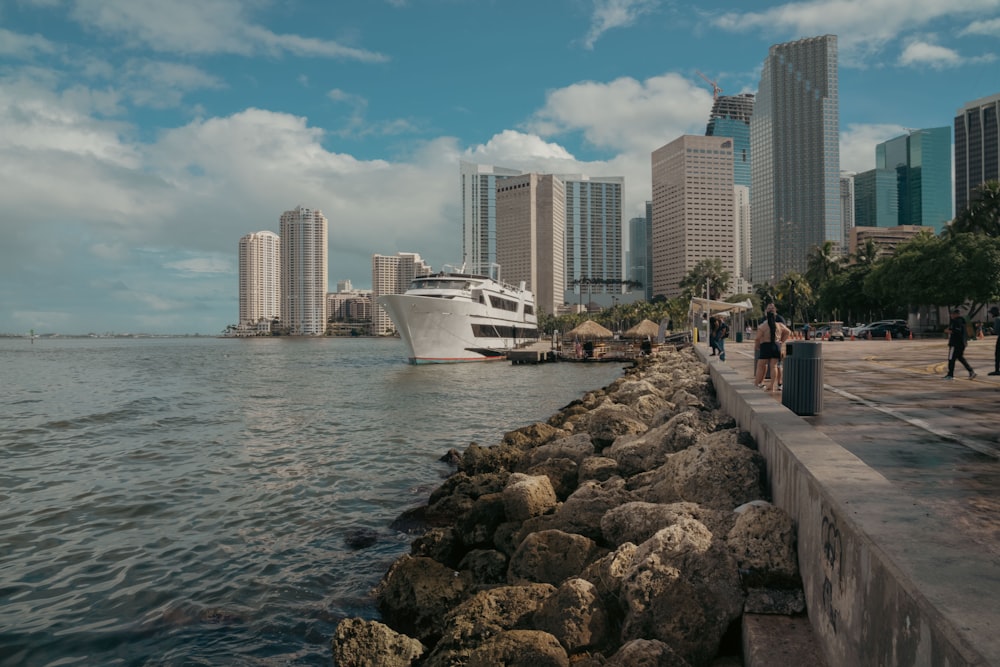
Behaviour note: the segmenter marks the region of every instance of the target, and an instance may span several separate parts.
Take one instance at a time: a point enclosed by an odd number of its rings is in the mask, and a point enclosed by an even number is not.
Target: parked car
[[[887,331],[894,339],[908,338],[911,332],[906,323],[901,320],[892,320],[888,321],[876,322],[862,327],[854,333],[856,338],[860,338],[885,339]]]

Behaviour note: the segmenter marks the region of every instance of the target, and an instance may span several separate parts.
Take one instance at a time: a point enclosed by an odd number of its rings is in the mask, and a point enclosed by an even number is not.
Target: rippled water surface
[[[390,530],[389,523],[407,508],[421,503],[449,470],[437,460],[448,448],[497,442],[503,432],[547,417],[587,390],[604,386],[622,372],[613,364],[556,364],[516,367],[505,363],[411,366],[398,339],[260,339],[168,338],[140,339],[0,339],[0,665],[330,665],[329,641],[337,622],[345,616],[378,617],[368,593],[395,557],[408,550],[411,537]],[[373,546],[352,550],[344,540],[356,531],[374,531],[378,538]]]

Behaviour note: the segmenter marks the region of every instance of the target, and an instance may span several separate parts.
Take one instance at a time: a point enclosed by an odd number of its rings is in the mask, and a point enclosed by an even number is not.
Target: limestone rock
[[[502,493],[503,506],[507,518],[512,521],[523,521],[529,518],[547,513],[555,507],[558,501],[550,480],[545,476],[531,476],[520,473],[515,473],[510,476],[507,484]]]
[[[466,549],[479,548],[488,548],[493,546],[493,535],[497,527],[506,520],[505,509],[506,504],[502,493],[489,493],[481,496],[474,500],[471,507],[457,520],[455,530],[462,544]]]
[[[417,640],[394,631],[385,625],[376,621],[351,618],[342,620],[337,626],[332,644],[334,663],[340,665],[358,667],[409,667],[424,653],[425,647]]]
[[[590,433],[595,448],[598,452],[611,445],[618,436],[641,434],[648,430],[648,426],[642,421],[634,410],[625,405],[609,403],[593,410],[585,417],[585,430]]]
[[[564,649],[552,634],[531,630],[510,630],[494,636],[475,649],[469,656],[467,667],[496,667],[500,665],[507,667],[569,667],[569,659]]]
[[[555,594],[546,599],[534,616],[534,627],[551,634],[558,639],[561,645],[571,654],[587,649],[603,646],[611,640],[609,633],[611,627],[608,615],[597,588],[590,582],[580,578],[569,578],[561,584]]]
[[[577,576],[590,562],[603,555],[593,540],[586,537],[557,530],[546,530],[529,534],[521,543],[511,558],[508,570],[508,581],[513,584],[536,582],[558,585],[567,578]]]
[[[714,536],[717,529],[726,529],[720,534],[725,535],[734,521],[732,513],[708,509],[693,503],[685,502],[661,504],[636,501],[623,504],[608,511],[601,519],[601,531],[608,543],[618,545],[630,542],[637,544],[643,543],[660,530],[673,524],[682,518],[697,520],[706,526]]]
[[[738,563],[742,579],[747,587],[798,588],[801,584],[797,563],[795,528],[791,517],[782,509],[768,503],[754,504],[739,507],[735,524],[729,532],[727,538],[728,547]]]
[[[586,458],[580,463],[578,471],[578,485],[588,481],[602,482],[612,477],[620,475],[620,471],[617,463],[614,459],[603,456],[592,456]]]
[[[556,439],[544,445],[539,446],[526,453],[523,463],[524,466],[529,467],[549,459],[560,458],[568,458],[579,464],[585,458],[594,454],[594,447],[589,434],[581,433]]]
[[[607,667],[691,667],[689,663],[668,645],[658,640],[636,639],[626,643],[614,654],[603,663]]]
[[[476,549],[467,553],[458,565],[458,569],[470,573],[473,583],[477,585],[493,585],[505,583],[508,564],[508,558],[501,552],[491,549]]]
[[[444,631],[443,620],[447,612],[471,594],[471,576],[467,573],[457,572],[429,558],[404,555],[394,562],[375,590],[376,604],[385,622],[396,630],[430,643]]]
[[[530,476],[544,476],[548,478],[556,495],[557,499],[565,499],[577,489],[579,476],[579,466],[573,459],[561,457],[542,460],[526,469],[523,473]]]
[[[555,587],[548,584],[529,584],[518,586],[504,586],[480,591],[448,613],[444,623],[446,630],[427,660],[424,667],[449,667],[466,663],[470,654],[475,647],[503,631],[519,628],[524,629],[530,625],[530,619],[544,601],[556,591]]]
[[[637,548],[634,565],[622,584],[622,596],[626,609],[621,636],[623,642],[634,639],[657,639],[667,644],[693,665],[707,664],[717,653],[721,639],[732,621],[741,615],[744,600],[735,562],[722,541],[714,540],[705,525],[692,519],[682,518],[673,525],[660,531]]]

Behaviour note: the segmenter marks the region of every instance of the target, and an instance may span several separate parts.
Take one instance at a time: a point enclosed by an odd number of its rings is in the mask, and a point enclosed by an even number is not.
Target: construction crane
[[[711,80],[697,69],[696,71],[697,74],[710,85],[712,86],[713,92],[713,100],[717,100],[718,96],[722,92],[722,88],[718,86],[716,81]]]

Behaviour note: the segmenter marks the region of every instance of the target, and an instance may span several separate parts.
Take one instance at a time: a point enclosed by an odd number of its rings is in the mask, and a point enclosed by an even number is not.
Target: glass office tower
[[[751,184],[752,282],[757,283],[775,283],[790,271],[805,273],[809,249],[829,240],[842,250],[844,239],[840,192],[837,38],[832,34],[772,46],[764,63],[750,127],[751,145]]]
[[[581,295],[586,295],[602,305],[610,305],[611,299],[599,295],[618,295],[623,292],[622,245],[623,197],[624,177],[589,177],[585,175],[558,175],[565,185],[566,200],[565,209],[566,224],[565,275],[566,282],[564,298],[567,303],[578,302]]]
[[[706,136],[725,136],[733,139],[734,171],[734,185],[751,187],[751,164],[750,123],[754,107],[754,94],[745,93],[734,96],[720,96],[716,98],[706,130]]]
[[[517,170],[460,161],[460,185],[462,194],[463,236],[463,251],[462,260],[466,271],[482,275],[491,275],[491,266],[497,263],[496,212],[496,184],[504,179],[522,173]]]
[[[934,227],[935,233],[940,233],[946,223],[952,219],[951,162],[951,128],[945,127],[912,130],[907,134],[876,145],[876,170],[884,170],[894,175],[898,217],[893,225],[918,225]],[[878,224],[874,226],[893,226]]]

